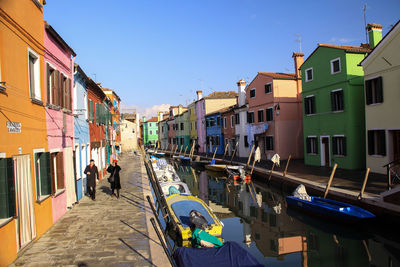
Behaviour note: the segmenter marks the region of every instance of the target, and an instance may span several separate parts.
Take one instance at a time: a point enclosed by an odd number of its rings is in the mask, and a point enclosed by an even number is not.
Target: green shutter
[[[0,218],[7,218],[15,215],[15,190],[14,177],[13,162],[12,158],[4,158],[0,160]]]
[[[50,165],[50,155],[49,151],[44,153],[40,153],[39,159],[40,177],[41,195],[50,195],[51,193],[51,184]]]
[[[100,119],[99,121],[101,110],[100,108],[99,110],[99,104],[95,104],[96,116],[96,124],[99,125],[100,123]]]
[[[92,100],[89,100],[89,121],[93,121],[94,119],[94,105]]]

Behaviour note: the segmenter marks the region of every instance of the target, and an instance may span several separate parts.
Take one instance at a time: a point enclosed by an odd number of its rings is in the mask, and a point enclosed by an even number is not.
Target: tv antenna
[[[295,40],[295,41],[299,43],[299,52],[302,53],[302,44],[301,46],[302,42],[302,35],[298,33],[293,34],[297,37]]]
[[[370,7],[365,3],[363,7],[363,13],[364,21],[364,25],[365,35],[366,43],[368,43],[368,38],[367,27],[366,14],[366,10]]]

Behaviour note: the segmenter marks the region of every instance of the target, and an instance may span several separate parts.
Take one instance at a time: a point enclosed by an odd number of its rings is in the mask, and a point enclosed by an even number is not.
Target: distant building
[[[111,120],[110,131],[109,135],[110,139],[107,144],[107,152],[108,158],[117,159],[120,152],[121,135],[120,124],[121,126],[120,108],[120,104],[121,100],[114,90],[106,88],[101,88],[105,94],[109,99],[110,103]]]
[[[137,113],[124,113],[123,115],[122,113],[123,120],[122,118],[120,126],[121,136],[121,152],[130,152],[138,149],[138,140],[139,136],[138,125],[139,121]]]
[[[146,117],[143,117],[143,144],[146,146],[151,146],[155,147],[157,145],[158,139],[158,119],[157,117],[153,117],[147,120]]]
[[[365,92],[366,144],[366,165],[374,172],[386,174],[386,168],[382,166],[400,159],[400,119],[398,118],[400,93],[399,87],[400,81],[400,60],[399,56],[400,38],[400,20],[396,24],[381,41],[382,33],[382,26],[374,24],[369,24],[367,28],[369,33],[369,41],[373,51],[360,63],[364,70],[365,88]]]
[[[168,124],[169,112],[163,113],[165,112],[159,112],[158,117],[159,115],[158,131],[159,133],[158,138],[161,149],[167,150],[165,149],[170,149],[170,147],[168,143]]]
[[[216,154],[223,154],[224,152],[224,139],[222,131],[222,126],[221,113],[220,111],[216,111],[205,116],[206,124],[206,148],[207,153],[211,153],[213,154],[216,150]]]
[[[186,111],[182,112],[182,113],[175,116],[176,128],[176,137],[178,141],[178,146],[180,150],[182,146],[182,151],[186,151],[184,150],[186,149],[188,153],[190,149],[190,126],[189,113],[187,109]]]
[[[228,143],[227,156],[231,156],[236,146],[235,124],[235,117],[234,108],[237,106],[235,105],[232,106],[227,108],[222,111],[221,110],[222,128],[222,132],[224,139],[224,145],[225,147]]]

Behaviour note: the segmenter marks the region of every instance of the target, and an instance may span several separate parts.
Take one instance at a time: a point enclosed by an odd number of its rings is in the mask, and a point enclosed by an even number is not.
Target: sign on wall
[[[8,132],[11,133],[21,133],[21,123],[19,122],[8,122],[6,123],[8,130]]]

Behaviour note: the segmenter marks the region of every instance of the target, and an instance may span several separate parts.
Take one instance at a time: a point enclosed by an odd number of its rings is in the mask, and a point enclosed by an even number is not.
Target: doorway
[[[330,166],[330,159],[329,136],[322,136],[320,137],[321,153],[321,166]]]
[[[17,217],[18,249],[20,249],[24,247],[36,237],[36,229],[34,209],[33,202],[33,194],[32,181],[30,159],[30,155],[20,155],[13,157],[14,163],[14,170],[16,189],[16,197],[17,209],[16,207]]]

